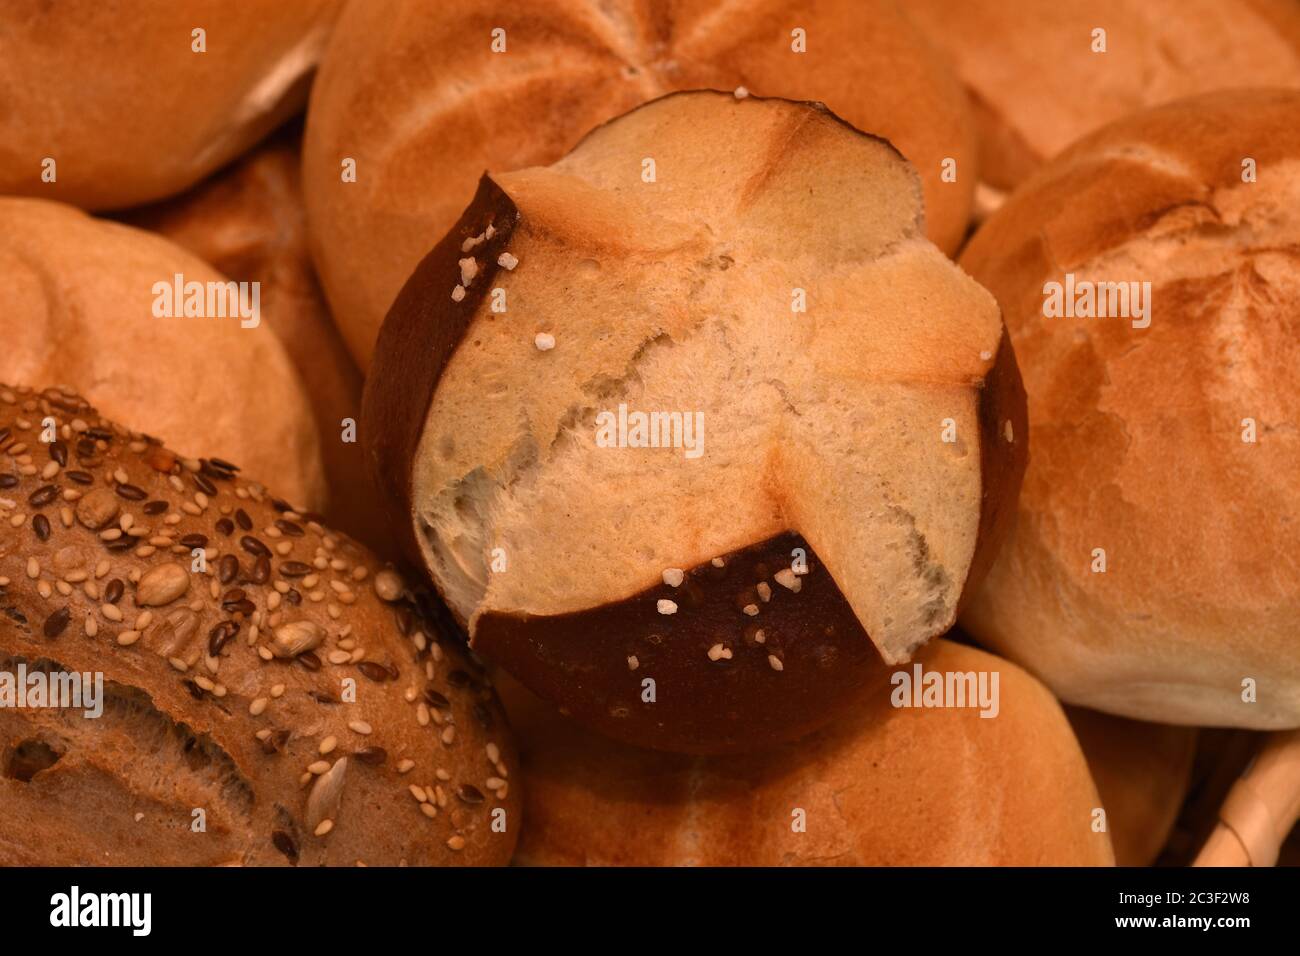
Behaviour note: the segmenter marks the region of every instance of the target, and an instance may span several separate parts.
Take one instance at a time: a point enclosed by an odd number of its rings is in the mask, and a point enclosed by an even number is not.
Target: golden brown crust
[[[0,839],[2,862],[153,864],[504,864],[510,856],[520,821],[513,746],[494,694],[437,603],[406,586],[365,549],[277,499],[218,459],[184,460],[153,440],[104,420],[84,401],[59,389],[0,388],[0,655],[6,670],[47,660],[60,669],[104,674],[107,702],[103,718],[89,720],[76,710],[0,709],[0,743],[5,763],[0,794],[6,825]],[[206,831],[190,830],[195,808],[206,811]],[[51,417],[59,440],[45,444],[40,430]]]
[[[1118,866],[1150,866],[1165,846],[1188,790],[1197,744],[1197,729],[1129,720],[1082,708],[1068,707],[1064,710],[1078,739],[1101,798]]]
[[[310,261],[300,186],[299,126],[292,124],[265,145],[211,179],[173,199],[125,213],[121,220],[164,236],[202,258],[231,280],[260,282],[265,322],[282,342],[299,375],[312,406],[328,485],[328,500],[323,510],[332,525],[376,548],[384,547],[381,510],[369,481],[359,441],[343,442],[344,419],[360,422],[362,378],[330,316]]]
[[[184,453],[217,455],[261,475],[276,475],[279,493],[301,506],[320,508],[325,492],[315,418],[300,379],[279,338],[259,316],[246,319],[232,309],[202,316],[186,315],[183,301],[171,301],[170,313],[162,316],[177,280],[213,289],[229,281],[209,264],[160,236],[88,215],[63,203],[0,197],[0,313],[3,317],[4,347],[0,349],[0,381],[75,383],[104,414],[151,434],[172,436]],[[243,303],[252,306],[253,287],[247,286]],[[202,448],[183,447],[197,437]]]
[[[981,175],[986,182],[1004,191],[1013,188],[1074,141],[1126,115],[1195,94],[1245,86],[1300,86],[1300,5],[1291,0],[1247,0],[1229,5],[1215,0],[1093,0],[1065,3],[1054,0],[911,0],[903,8],[946,55],[969,92],[979,130]],[[1095,50],[1097,29],[1105,29],[1106,50]]]
[[[499,172],[552,163],[567,153],[590,128],[671,90],[747,88],[757,94],[823,102],[854,125],[888,137],[914,162],[923,180],[929,236],[951,254],[964,236],[977,177],[974,129],[961,87],[935,51],[891,0],[830,0],[802,8],[785,0],[675,0],[671,2],[538,0],[516,7],[471,0],[445,7],[418,2],[355,3],[345,10],[313,89],[304,159],[304,176],[316,258],[327,294],[354,355],[368,367],[381,321],[400,287],[434,240],[454,224],[484,170]],[[506,53],[492,53],[492,30],[505,30]],[[341,181],[341,162],[356,160],[356,182]],[[807,53],[792,52],[795,28],[806,31]],[[944,182],[942,164],[949,157],[957,163],[957,180]]]
[[[61,0],[57,3],[7,3],[0,11],[0,89],[5,89],[5,136],[0,142],[0,193],[58,200],[89,209],[118,209],[176,194],[231,160],[303,106],[311,76],[343,0],[191,0],[183,4],[129,2],[109,5],[94,0]],[[196,53],[192,31],[205,30],[206,50]],[[47,158],[56,162],[54,181],[43,180]]]
[[[1044,687],[1013,665],[972,648],[938,639],[917,655],[926,670],[999,672],[1001,712],[989,720],[970,709],[894,710],[889,686],[863,693],[836,724],[800,741],[761,753],[721,757],[692,757],[642,751],[599,738],[566,721],[508,677],[499,679],[502,695],[521,742],[521,757],[529,785],[525,797],[529,822],[515,859],[524,865],[704,865],[727,866],[830,865],[1109,865],[1114,861],[1108,835],[1092,829],[1098,798],[1082,754],[1058,705]],[[795,831],[796,811],[803,811],[805,832]]]
[[[1300,312],[1300,227],[1294,215],[1300,154],[1300,91],[1261,89],[1206,94],[1137,114],[1083,139],[1034,176],[981,229],[962,254],[961,265],[998,297],[1030,397],[1032,454],[1011,535],[961,621],[978,640],[1030,668],[1069,702],[1145,720],[1279,729],[1300,723],[1300,663],[1293,624],[1300,611],[1300,560],[1290,528],[1300,518],[1293,480],[1300,409],[1293,384],[1300,375],[1296,317]],[[1082,281],[1150,282],[1149,328],[1137,317],[1045,317],[1046,282],[1064,282],[1068,273]],[[1250,162],[1257,181],[1243,180]]]

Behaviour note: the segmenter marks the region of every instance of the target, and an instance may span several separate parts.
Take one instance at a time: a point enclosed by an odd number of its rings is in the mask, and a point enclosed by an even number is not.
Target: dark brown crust
[[[513,200],[485,173],[473,200],[456,225],[419,264],[389,310],[379,336],[363,396],[362,431],[370,473],[399,548],[418,567],[425,567],[413,521],[413,463],[437,382],[465,334],[500,268],[496,258],[506,247],[519,215]],[[461,250],[464,239],[482,234],[490,222],[495,230],[494,237],[475,247],[474,255],[482,264],[481,271],[461,302],[452,301],[451,293],[459,275],[458,261],[468,254]]]
[[[959,603],[959,612],[979,587],[1014,519],[1017,501],[1028,461],[1028,441],[1027,398],[1010,338],[1004,326],[994,366],[986,376],[978,400],[977,412],[980,430],[981,480],[981,513],[976,548]],[[1007,421],[1011,421],[1013,441],[1006,441],[1005,429]]]
[[[661,584],[626,600],[580,612],[539,618],[489,614],[477,620],[475,650],[505,666],[521,683],[580,722],[613,737],[648,748],[702,754],[745,752],[796,739],[828,723],[849,700],[887,682],[889,671],[830,574],[799,535],[788,532],[724,556],[723,568],[707,563],[689,571],[679,588]],[[778,570],[789,567],[796,547],[808,553],[808,573],[801,576],[797,594],[772,580]],[[732,653],[731,659],[710,660],[709,650],[720,643]],[[661,598],[676,602],[677,613],[665,616],[656,609]],[[643,680],[653,679],[655,702],[643,702]],[[761,580],[771,587],[770,601],[762,601],[754,587]],[[743,613],[746,603],[760,608],[755,617]],[[769,654],[781,661],[781,672],[771,665]],[[763,644],[754,638],[761,628]]]

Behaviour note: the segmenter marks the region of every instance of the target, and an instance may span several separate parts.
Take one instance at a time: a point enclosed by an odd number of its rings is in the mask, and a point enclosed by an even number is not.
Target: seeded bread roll
[[[387,318],[366,392],[363,430],[379,485],[410,555],[423,562],[478,648],[542,696],[603,731],[644,746],[703,753],[749,749],[807,733],[884,670],[951,625],[962,596],[988,560],[1025,466],[1024,397],[995,304],[922,235],[920,183],[890,144],[856,131],[819,106],[712,92],[670,94],[594,131],[574,153],[550,167],[485,177],[475,202],[412,276]],[[613,420],[628,412],[678,416],[677,425],[645,448]],[[656,182],[642,181],[640,157],[654,154]]]
[[[1129,113],[1201,92],[1252,85],[1300,86],[1300,4],[1293,0],[1084,0],[960,0],[911,0],[903,6],[930,38],[947,53],[970,95],[980,137],[980,171],[984,180],[998,189],[1011,189],[1073,141]],[[1105,52],[1094,51],[1096,29],[1105,30]]]
[[[1064,710],[1083,750],[1107,815],[1106,819],[1118,866],[1150,866],[1164,849],[1188,791],[1198,732],[1193,728],[1133,721],[1082,708],[1068,707]]]
[[[642,0],[534,0],[522,5],[479,0],[442,4],[413,0],[371,0],[347,5],[312,91],[304,155],[304,178],[315,258],[334,313],[362,369],[369,365],[381,322],[402,285],[433,243],[457,222],[484,170],[501,172],[556,162],[593,127],[668,92],[705,88],[820,101],[858,127],[885,135],[916,166],[924,189],[928,236],[946,252],[954,252],[965,234],[976,180],[974,127],[961,87],[940,56],[891,0]],[[355,176],[345,177],[347,161],[355,162]],[[956,163],[944,179],[944,160]]]
[[[282,343],[302,380],[314,414],[329,491],[324,511],[333,526],[376,547],[382,546],[382,514],[368,479],[360,443],[343,441],[345,420],[360,421],[362,378],[331,318],[311,265],[299,180],[298,129],[291,127],[228,169],[177,198],[125,213],[123,221],[158,233],[199,256],[236,281],[260,281],[265,320]]]
[[[1300,456],[1300,167],[1300,91],[1244,90],[1202,95],[1132,116],[1078,143],[1028,182],[981,228],[964,252],[960,263],[999,299],[1022,365],[1030,398],[1032,456],[1013,531],[983,586],[963,615],[963,625],[977,640],[1032,670],[1066,701],[1133,718],[1162,722],[1271,729],[1300,726],[1300,545],[1296,463]],[[1050,282],[1062,288],[1073,275],[1072,316],[1046,317]],[[1101,288],[1109,317],[1079,317],[1089,313],[1085,290]],[[1134,291],[1150,306],[1135,310]]]
[[[90,209],[114,209],[155,200],[181,191],[235,157],[303,106],[313,72],[342,0],[195,0],[177,3],[125,0],[106,4],[99,0],[9,0],[0,7],[0,90],[4,90],[3,135],[0,139],[0,193],[56,199]]]
[[[383,865],[506,864],[520,821],[514,748],[492,689],[428,594],[414,593],[365,549],[290,507],[218,459],[184,460],[159,443],[101,418],[82,400],[60,389],[0,388],[0,670],[102,673],[103,716],[88,719],[81,708],[0,707],[0,865]],[[45,443],[42,427],[51,418],[57,441]]]
[[[156,282],[174,288],[176,275],[203,285],[230,281],[206,263],[157,235],[90,217],[69,206],[44,200],[0,199],[0,381],[77,383],[105,414],[152,434],[184,436],[202,447],[182,447],[187,454],[210,453],[248,468],[251,474],[275,474],[281,494],[298,505],[321,507],[325,497],[315,419],[298,375],[269,323],[245,328],[239,315],[187,317],[173,301],[174,316],[155,316]]]
[[[757,866],[800,865],[970,866],[1112,865],[1109,834],[1092,829],[1098,797],[1080,749],[1060,708],[1043,686],[1017,667],[974,648],[937,639],[917,656],[926,671],[999,672],[998,716],[983,719],[976,708],[894,709],[889,686],[859,698],[837,723],[801,741],[757,754],[707,758],[647,752],[600,739],[561,717],[511,679],[497,683],[520,741],[528,821],[514,860],[523,865]]]

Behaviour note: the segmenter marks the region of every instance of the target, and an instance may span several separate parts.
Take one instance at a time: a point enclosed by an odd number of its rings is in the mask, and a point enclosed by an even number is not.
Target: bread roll
[[[808,104],[700,92],[669,95],[596,130],[574,153],[552,166],[484,178],[475,202],[411,277],[387,318],[366,389],[363,430],[383,495],[410,553],[424,564],[479,648],[538,693],[608,733],[645,746],[704,753],[748,749],[808,732],[865,684],[951,625],[968,583],[981,575],[1014,498],[1025,458],[1023,398],[1014,359],[992,299],[921,235],[920,186],[911,167],[889,145]],[[641,156],[655,157],[656,181],[641,181]]]
[[[1188,791],[1198,732],[1192,728],[1133,721],[1082,708],[1068,707],[1064,710],[1081,746],[1103,805],[1118,866],[1150,866],[1163,850]]]
[[[310,261],[299,179],[298,130],[290,128],[222,173],[174,199],[129,212],[122,218],[133,225],[155,231],[204,259],[233,280],[260,282],[267,324],[283,344],[304,385],[314,413],[329,492],[325,513],[333,525],[374,547],[383,546],[382,514],[368,479],[359,441],[343,442],[344,421],[360,422],[361,377],[329,314]]]
[[[1300,5],[1294,0],[1085,0],[960,0],[910,0],[904,8],[947,55],[969,91],[980,135],[980,168],[983,179],[999,189],[1010,189],[1075,140],[1126,114],[1201,92],[1252,85],[1300,86]],[[1103,38],[1093,32],[1104,29],[1104,53],[1097,50]]]
[[[103,675],[100,707],[12,705],[0,708],[0,865],[504,864],[510,858],[519,822],[514,749],[494,693],[425,595],[414,593],[361,546],[322,527],[214,458],[197,471],[159,443],[104,419],[67,391],[0,388],[0,696],[9,677],[28,671]],[[51,418],[57,442],[41,431]]]
[[[1300,460],[1300,257],[1300,91],[1252,90],[1206,94],[1130,117],[1085,139],[1047,166],[988,221],[963,253],[961,264],[997,297],[1009,326],[1030,398],[1032,455],[1013,533],[962,621],[977,640],[1032,670],[1068,702],[1148,721],[1261,728],[1300,727],[1300,545],[1296,463]],[[1086,290],[1102,288],[1110,318],[1044,317],[1049,299],[1064,302],[1068,274],[1076,284],[1072,301],[1087,306]],[[1088,283],[1145,283],[1108,289]]]
[[[382,319],[410,273],[436,240],[455,224],[484,170],[500,172],[556,162],[593,127],[664,93],[701,87],[821,101],[854,125],[887,136],[917,167],[924,189],[928,236],[945,251],[954,252],[965,232],[976,180],[974,127],[960,86],[940,57],[891,0],[823,0],[811,6],[787,0],[615,0],[601,4],[545,0],[513,5],[481,0],[436,5],[417,0],[372,0],[347,6],[313,87],[304,157],[304,177],[316,260],[334,312],[359,363],[368,366]],[[944,181],[943,160],[954,160],[955,181]],[[355,161],[355,181],[343,181],[347,160]]]
[[[60,0],[56,3],[11,0],[0,7],[0,90],[4,90],[4,136],[0,138],[0,192],[59,200],[90,209],[117,209],[178,193],[231,160],[303,106],[313,71],[342,0],[188,0],[184,3],[83,0]]]
[[[94,219],[67,205],[37,200],[0,199],[0,325],[6,345],[0,352],[0,379],[22,383],[77,382],[104,413],[154,435],[178,435],[181,450],[190,455],[206,451],[246,468],[250,473],[276,475],[281,493],[299,506],[320,507],[325,497],[315,420],[293,366],[271,328],[237,316],[185,317],[173,294],[171,317],[153,314],[161,298],[154,285],[175,286],[175,276],[204,285],[228,281],[207,264],[164,239],[126,226]]]
[[[861,698],[832,726],[804,740],[763,753],[724,757],[693,757],[636,750],[596,737],[562,718],[514,682],[503,678],[499,686],[519,739],[527,787],[524,800],[528,822],[514,860],[525,865],[651,865],[760,866],[795,865],[972,866],[1111,865],[1114,859],[1108,834],[1092,829],[1098,798],[1085,761],[1058,704],[1038,682],[1017,667],[973,648],[938,639],[917,655],[926,670],[999,672],[1000,708],[996,718],[984,719],[973,709],[894,709],[889,688]]]

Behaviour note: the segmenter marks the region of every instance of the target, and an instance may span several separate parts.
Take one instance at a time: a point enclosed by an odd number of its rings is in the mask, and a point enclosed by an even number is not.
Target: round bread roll
[[[154,200],[179,192],[235,157],[303,106],[313,70],[320,57],[342,0],[188,0],[183,4],[78,0],[40,3],[18,0],[0,7],[0,90],[4,90],[4,136],[0,140],[0,193],[55,199],[91,209],[115,209]]]
[[[520,823],[514,746],[492,689],[428,594],[413,593],[365,549],[293,509],[216,458],[190,464],[156,441],[101,418],[93,408],[67,391],[0,388],[0,700],[12,697],[0,711],[0,865],[201,865],[506,864]],[[12,695],[35,675],[100,674],[100,690],[57,708]]]
[[[104,413],[156,435],[198,436],[201,448],[183,448],[187,455],[204,450],[249,469],[250,473],[276,475],[281,493],[300,506],[319,507],[326,498],[315,421],[292,363],[270,328],[239,315],[186,317],[176,296],[170,295],[173,315],[155,316],[162,286],[175,288],[175,276],[204,285],[229,281],[207,264],[166,240],[126,226],[94,219],[69,206],[40,200],[0,199],[0,322],[6,345],[0,352],[0,380],[29,383],[76,382]]]
[[[332,525],[373,547],[383,547],[382,513],[371,487],[360,445],[354,436],[361,408],[362,378],[329,314],[310,262],[299,180],[300,161],[296,130],[291,128],[228,169],[175,199],[128,212],[123,221],[158,233],[199,256],[234,281],[259,281],[267,324],[283,344],[298,373],[315,414],[329,496],[324,512]],[[354,423],[349,434],[345,422]]]
[[[505,171],[553,163],[570,150],[589,129],[666,92],[703,88],[821,101],[849,122],[887,137],[917,166],[924,189],[928,236],[945,251],[954,253],[966,230],[976,181],[974,127],[961,87],[941,58],[891,0],[823,0],[811,5],[785,0],[614,0],[600,3],[541,0],[514,6],[483,0],[434,5],[418,0],[371,0],[346,7],[313,87],[304,156],[304,177],[314,251],[326,292],[345,337],[363,369],[368,366],[381,322],[405,280],[434,242],[456,223],[484,170]]]
[[[1084,708],[1068,707],[1064,710],[1081,746],[1103,805],[1118,866],[1149,866],[1157,859],[1167,842],[1188,791],[1197,740],[1197,729],[1127,720]]]
[[[970,242],[960,262],[1002,305],[1030,395],[1032,455],[1013,533],[962,620],[975,639],[1030,669],[1068,702],[1142,720],[1264,729],[1300,726],[1300,543],[1296,464],[1300,459],[1300,257],[1300,91],[1248,90],[1203,95],[1130,117],[1078,143],[1018,190]]]
[[[1093,828],[1099,800],[1081,751],[1059,706],[1043,686],[1017,667],[971,647],[936,639],[917,656],[928,672],[999,672],[999,711],[991,720],[973,708],[894,709],[889,688],[859,698],[836,724],[799,742],[757,754],[709,757],[654,753],[600,739],[559,716],[516,683],[504,677],[497,683],[519,740],[527,787],[524,799],[528,821],[514,860],[525,865],[640,865],[768,866],[787,865],[977,866],[1109,865],[1114,862],[1109,835]]]
[[[668,95],[596,130],[554,166],[485,177],[476,200],[405,285],[384,326],[365,396],[363,425],[377,480],[410,555],[422,561],[477,647],[540,695],[607,733],[644,746],[704,753],[750,749],[807,733],[894,663],[951,626],[968,585],[982,573],[1016,494],[1025,459],[1025,410],[1015,362],[993,300],[922,235],[920,187],[913,170],[887,142],[861,134],[817,105],[697,91]],[[647,154],[655,159],[655,182],[640,178]]]
[[[1300,87],[1300,5],[1294,0],[1088,0],[961,0],[910,0],[904,7],[933,42],[944,50],[968,90],[979,132],[979,166],[982,178],[997,189],[1010,189],[1078,138],[1132,112],[1194,94],[1252,84]]]

